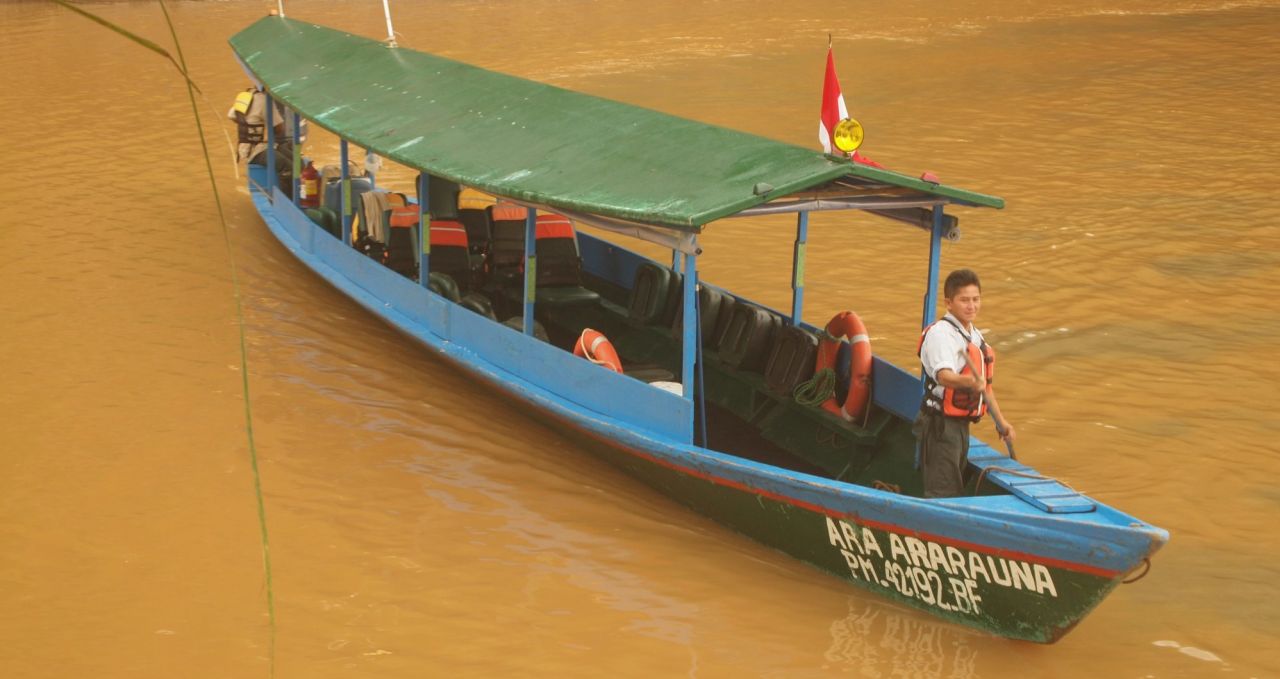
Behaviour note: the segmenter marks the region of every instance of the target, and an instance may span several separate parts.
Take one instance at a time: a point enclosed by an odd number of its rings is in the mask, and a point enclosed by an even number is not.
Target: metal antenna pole
[[[390,11],[389,9],[388,0],[382,0],[386,21],[388,36],[388,45],[395,48],[397,45],[391,19]]]

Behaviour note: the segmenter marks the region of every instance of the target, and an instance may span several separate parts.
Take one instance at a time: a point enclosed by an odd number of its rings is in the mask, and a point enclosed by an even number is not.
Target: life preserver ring
[[[820,339],[815,366],[815,373],[827,369],[833,369],[837,377],[837,386],[834,394],[821,404],[822,408],[849,421],[862,417],[871,393],[872,351],[867,330],[860,318],[852,311],[844,311],[835,315],[825,327],[825,335]],[[846,357],[843,365],[839,365],[841,355]]]
[[[583,357],[595,364],[605,367],[619,373],[623,372],[622,365],[617,353],[613,346],[603,334],[590,328],[585,328],[575,343],[573,352],[575,356]]]

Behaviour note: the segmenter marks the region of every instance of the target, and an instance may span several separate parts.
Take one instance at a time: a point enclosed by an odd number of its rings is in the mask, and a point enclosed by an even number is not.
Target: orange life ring
[[[825,327],[826,335],[820,340],[815,365],[815,372],[827,369],[834,369],[839,377],[841,370],[836,366],[841,347],[847,342],[850,346],[846,368],[849,376],[848,392],[842,397],[838,388],[831,398],[822,403],[822,408],[849,421],[862,416],[871,395],[872,351],[867,330],[860,318],[852,311],[844,311],[835,315]]]
[[[585,358],[595,364],[603,366],[619,373],[623,372],[621,362],[616,351],[613,346],[603,334],[590,328],[585,328],[576,342],[573,351],[574,355]]]

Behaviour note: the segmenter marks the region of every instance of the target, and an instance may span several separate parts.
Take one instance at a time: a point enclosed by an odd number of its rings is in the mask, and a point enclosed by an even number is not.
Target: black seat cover
[[[778,332],[765,369],[765,377],[768,387],[777,394],[790,395],[798,385],[813,376],[818,343],[817,337],[803,328],[787,325]]]
[[[650,262],[645,262],[637,267],[629,297],[628,308],[628,318],[634,322],[645,325],[657,323],[665,312],[672,273],[669,269]]]
[[[720,345],[720,358],[730,368],[761,373],[769,357],[769,352],[775,332],[781,325],[781,319],[760,307],[744,303],[740,303],[735,306]]]

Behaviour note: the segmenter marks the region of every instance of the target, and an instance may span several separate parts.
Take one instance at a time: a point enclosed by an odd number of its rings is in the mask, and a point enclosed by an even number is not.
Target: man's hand
[[[1001,439],[1010,443],[1015,442],[1016,436],[1014,428],[1008,421],[997,420],[997,430],[999,433]]]

